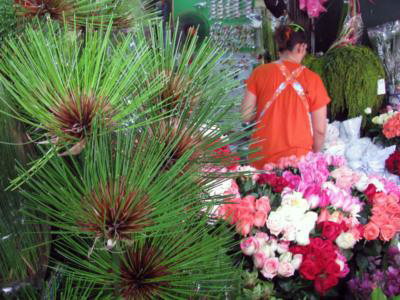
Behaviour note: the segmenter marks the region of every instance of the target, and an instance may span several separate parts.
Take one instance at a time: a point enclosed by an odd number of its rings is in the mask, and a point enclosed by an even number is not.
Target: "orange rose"
[[[381,240],[388,242],[389,241],[393,238],[396,233],[396,228],[394,225],[390,224],[386,224],[380,227],[381,230],[380,235]]]
[[[388,197],[386,194],[382,193],[376,193],[373,199],[374,209],[375,207],[375,205],[385,205],[387,201],[387,197]]]
[[[374,240],[378,238],[379,234],[379,228],[375,223],[371,222],[369,222],[364,228],[364,237],[365,239],[371,241],[369,240]]]
[[[386,224],[390,223],[390,221],[387,215],[383,213],[378,213],[374,212],[373,215],[370,220],[375,224],[379,226],[382,226]]]
[[[397,231],[400,231],[400,215],[399,217],[395,217],[391,219],[391,225],[392,223],[394,227],[395,226]]]

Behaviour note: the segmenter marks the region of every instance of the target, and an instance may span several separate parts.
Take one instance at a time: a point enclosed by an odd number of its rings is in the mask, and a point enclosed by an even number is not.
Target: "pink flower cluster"
[[[272,279],[277,276],[286,277],[291,277],[300,266],[302,261],[302,255],[293,255],[289,250],[289,242],[280,242],[274,237],[270,237],[265,233],[261,232],[257,232],[255,236],[244,239],[240,245],[243,255],[252,256],[254,265],[266,279]]]
[[[395,138],[400,136],[400,113],[397,113],[395,114],[383,124],[383,133],[387,139]]]
[[[241,199],[236,198],[231,201],[233,203],[228,203],[221,206],[218,211],[219,215],[232,224],[236,224],[236,228],[237,232],[244,236],[249,234],[253,227],[263,227],[266,223],[268,215],[271,210],[269,198],[266,196],[257,199],[253,196],[247,196]]]
[[[359,181],[361,177],[360,174],[356,173],[346,166],[342,166],[342,167],[336,169],[331,172],[330,174],[336,181],[335,183],[337,187],[338,187],[345,190],[349,190]]]
[[[364,231],[364,238],[367,240],[374,240],[379,238],[384,241],[390,241],[394,237],[397,232],[400,232],[400,207],[399,198],[395,195],[392,194],[376,193],[373,199],[372,216],[369,223],[365,226]]]

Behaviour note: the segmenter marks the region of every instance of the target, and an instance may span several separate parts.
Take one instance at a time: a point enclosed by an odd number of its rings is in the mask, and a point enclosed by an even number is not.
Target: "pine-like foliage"
[[[207,213],[224,198],[211,196],[211,190],[225,176],[223,170],[235,161],[233,155],[224,156],[219,149],[247,134],[229,134],[238,118],[229,112],[235,100],[228,94],[235,85],[232,74],[216,71],[224,53],[208,41],[198,44],[194,37],[182,41],[178,32],[168,29],[164,31],[161,23],[153,21],[142,27],[138,26],[130,34],[114,35],[112,22],[106,27],[86,22],[83,30],[77,30],[78,26],[61,26],[49,21],[43,26],[29,27],[21,38],[8,40],[2,52],[3,59],[0,63],[1,81],[12,98],[2,97],[3,114],[13,117],[27,127],[26,136],[40,156],[32,166],[19,165],[20,178],[12,184],[24,198],[23,212],[33,225],[52,229],[43,231],[53,239],[42,244],[51,248],[45,284],[30,285],[27,291],[46,299],[166,299],[221,298],[233,285],[237,277],[230,258],[232,235],[221,228],[209,227]]]

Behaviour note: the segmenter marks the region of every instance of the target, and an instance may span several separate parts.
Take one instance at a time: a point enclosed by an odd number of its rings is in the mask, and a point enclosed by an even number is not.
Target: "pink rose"
[[[320,224],[318,223],[324,222],[329,220],[330,216],[330,215],[327,209],[323,208],[325,209],[322,209],[319,215],[317,223]]]
[[[381,240],[388,242],[389,241],[393,238],[396,233],[396,228],[394,225],[390,224],[386,224],[380,227],[380,236]]]
[[[364,238],[369,241],[372,240],[374,240],[378,238],[379,234],[380,231],[378,226],[374,223],[373,222],[369,222],[364,228]]]
[[[265,254],[264,252],[258,252],[253,255],[253,262],[255,267],[259,269],[263,268],[265,264],[265,263],[268,258]]]
[[[290,277],[294,275],[295,270],[291,263],[287,262],[282,262],[279,264],[278,273],[279,275],[285,277]]]
[[[266,196],[264,196],[256,200],[256,210],[262,212],[267,215],[271,211],[270,202],[269,198]]]
[[[242,251],[245,255],[250,256],[257,252],[260,246],[259,241],[254,237],[250,237],[244,240],[240,243],[240,247]]]
[[[254,226],[259,227],[260,227],[264,226],[266,222],[267,216],[264,212],[258,211],[254,214]]]
[[[255,236],[255,237],[259,243],[260,247],[262,247],[268,242],[269,238],[268,234],[264,232],[257,232]]]
[[[238,223],[236,225],[236,231],[240,234],[244,236],[247,236],[250,232],[254,224],[253,222],[253,218],[249,215],[245,217],[242,217]]]
[[[264,277],[268,279],[273,279],[278,273],[279,266],[280,264],[278,258],[274,257],[273,258],[269,258],[266,260],[262,269],[261,272]]]
[[[289,241],[280,241],[277,245],[277,252],[280,254],[282,254],[289,251],[289,247],[290,243]]]

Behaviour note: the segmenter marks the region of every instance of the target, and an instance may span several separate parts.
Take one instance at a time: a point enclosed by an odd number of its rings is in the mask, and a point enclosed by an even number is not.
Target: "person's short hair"
[[[304,31],[300,26],[296,25],[283,25],[278,27],[275,31],[274,37],[278,47],[278,51],[282,52],[287,50],[292,51],[297,44],[307,43],[306,36],[306,35]]]

